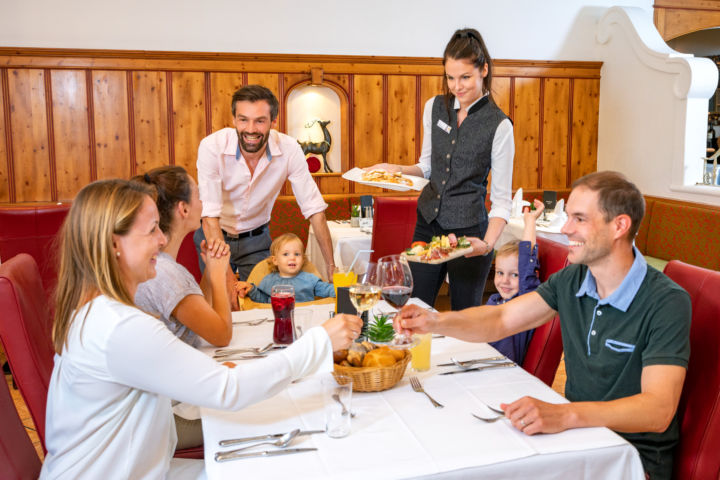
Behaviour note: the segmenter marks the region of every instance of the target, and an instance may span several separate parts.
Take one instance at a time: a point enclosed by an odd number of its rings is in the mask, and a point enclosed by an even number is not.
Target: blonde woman
[[[154,201],[145,186],[122,180],[97,181],[83,188],[76,197],[61,232],[60,259],[53,340],[57,354],[48,393],[46,428],[47,453],[40,478],[96,479],[101,478],[164,478],[169,475],[176,438],[170,399],[217,409],[237,409],[274,395],[295,379],[314,372],[332,368],[332,351],[346,347],[360,333],[361,323],[358,317],[344,316],[336,317],[313,329],[288,348],[265,359],[232,369],[222,366],[177,338],[158,320],[135,307],[133,301],[138,285],[154,276],[157,257],[166,240],[159,227],[159,215]]]

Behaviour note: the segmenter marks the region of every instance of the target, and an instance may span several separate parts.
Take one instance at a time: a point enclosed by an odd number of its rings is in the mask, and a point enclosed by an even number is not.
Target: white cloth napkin
[[[560,214],[564,214],[564,199],[561,199],[557,201],[555,208],[553,212],[554,213],[557,215]]]
[[[521,217],[523,213],[522,211],[524,206],[531,206],[530,202],[523,200],[523,189],[519,187],[513,198],[511,212],[511,217]]]

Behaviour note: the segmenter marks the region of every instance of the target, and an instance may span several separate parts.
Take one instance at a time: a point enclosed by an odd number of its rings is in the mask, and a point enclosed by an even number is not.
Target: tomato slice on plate
[[[410,248],[413,248],[417,246],[426,247],[427,245],[427,243],[422,241],[417,241],[412,243]]]

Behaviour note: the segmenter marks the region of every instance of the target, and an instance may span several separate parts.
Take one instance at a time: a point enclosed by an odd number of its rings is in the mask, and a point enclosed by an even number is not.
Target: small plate
[[[386,346],[393,349],[409,349],[415,347],[419,343],[419,339],[413,339],[408,343],[392,343],[398,340],[401,336],[396,334],[395,338],[388,342],[377,342],[369,340],[368,341],[378,346]]]
[[[362,180],[363,169],[356,167],[342,174],[342,178],[365,185],[388,189],[388,190],[403,191],[415,190],[416,191],[421,191],[429,182],[426,178],[407,175],[403,175],[404,177],[409,179],[413,182],[413,186],[386,182],[380,182],[366,181]]]

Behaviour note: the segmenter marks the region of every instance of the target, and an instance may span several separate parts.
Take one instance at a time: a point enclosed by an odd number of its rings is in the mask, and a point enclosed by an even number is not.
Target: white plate
[[[407,175],[402,176],[412,181],[414,185],[410,186],[392,183],[380,182],[371,182],[362,180],[363,169],[357,167],[345,172],[342,176],[342,178],[365,185],[397,191],[407,191],[411,190],[420,191],[430,182],[426,178]]]
[[[408,255],[405,253],[401,253],[408,261],[420,263],[433,264],[438,264],[446,262],[465,255],[473,251],[472,247],[463,248],[457,249],[449,253],[447,257],[439,259],[427,261],[420,259],[421,255]]]

